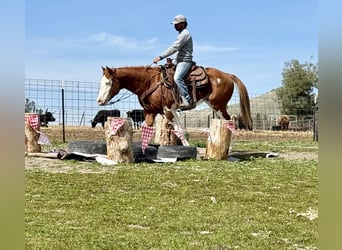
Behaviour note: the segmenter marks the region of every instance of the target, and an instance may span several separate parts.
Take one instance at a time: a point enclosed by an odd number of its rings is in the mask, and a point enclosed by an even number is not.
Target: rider
[[[192,37],[188,30],[186,29],[188,24],[185,16],[181,15],[177,15],[171,24],[174,24],[174,27],[179,33],[174,43],[159,56],[154,59],[152,63],[156,63],[161,60],[177,52],[177,55],[175,59],[176,68],[174,76],[174,80],[178,87],[180,92],[183,103],[180,107],[182,109],[189,109],[193,107],[194,103],[192,98],[189,94],[189,92],[185,82],[183,78],[187,74],[190,69],[192,65],[192,61],[193,45]]]

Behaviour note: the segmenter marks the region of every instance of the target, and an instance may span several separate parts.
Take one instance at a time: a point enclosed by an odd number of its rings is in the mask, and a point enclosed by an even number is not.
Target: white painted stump
[[[171,145],[182,145],[182,143],[180,139],[173,133],[174,129],[173,125],[172,125],[166,117],[159,115],[157,115],[155,121],[156,132],[155,133],[154,143],[159,144],[162,146]]]
[[[230,147],[231,131],[223,124],[227,121],[226,120],[220,119],[212,119],[211,121],[210,130],[210,134],[208,137],[206,150],[205,154],[205,158],[207,159],[211,159],[224,160],[228,158],[229,148]]]
[[[25,152],[32,153],[36,153],[41,152],[41,146],[38,142],[40,134],[39,133],[39,117],[37,114],[33,113],[25,113]],[[30,116],[35,116],[35,117],[37,120],[37,128],[35,129],[29,124],[28,120]]]
[[[128,118],[108,117],[107,122],[105,126],[105,133],[107,149],[107,155],[108,159],[112,160],[118,163],[134,163],[134,158],[132,146],[132,138],[133,134],[132,121]],[[112,131],[111,127],[114,121],[119,119],[124,122],[122,126],[117,130],[115,134],[113,134],[113,129]]]

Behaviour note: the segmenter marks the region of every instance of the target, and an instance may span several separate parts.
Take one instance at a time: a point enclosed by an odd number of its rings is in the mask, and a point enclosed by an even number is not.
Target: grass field
[[[182,161],[171,164],[149,164],[145,163],[125,165],[103,166],[97,163],[88,163],[73,161],[59,161],[50,166],[55,170],[40,167],[42,162],[31,161],[26,166],[26,193],[25,226],[26,249],[317,249],[318,243],[318,160],[307,157],[289,159],[281,157],[274,158],[252,158],[248,160],[235,162],[223,161],[194,160]],[[286,154],[296,152],[307,154],[317,154],[317,143],[305,137],[287,135],[287,140],[237,140],[234,146],[236,150],[271,150]]]

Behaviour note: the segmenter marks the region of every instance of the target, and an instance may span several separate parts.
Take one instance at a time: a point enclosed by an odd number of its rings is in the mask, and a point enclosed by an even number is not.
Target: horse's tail
[[[234,75],[232,75],[234,81],[237,86],[239,91],[240,103],[240,108],[243,121],[247,129],[252,130],[253,128],[253,122],[251,116],[250,105],[250,101],[247,89],[246,88],[242,81],[236,76]]]

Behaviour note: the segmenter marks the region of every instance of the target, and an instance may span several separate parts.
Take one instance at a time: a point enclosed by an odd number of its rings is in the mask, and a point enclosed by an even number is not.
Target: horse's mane
[[[146,65],[148,66],[128,66],[118,67],[114,69],[129,69],[144,70],[142,69],[149,70],[159,70],[159,67],[153,67],[150,65]]]

